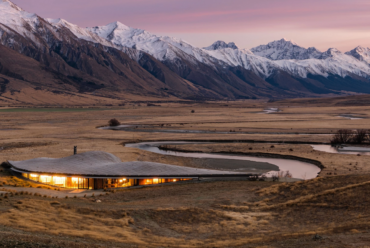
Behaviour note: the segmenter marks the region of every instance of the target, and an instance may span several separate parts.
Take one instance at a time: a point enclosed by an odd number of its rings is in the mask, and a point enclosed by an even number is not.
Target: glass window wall
[[[193,180],[191,179],[164,179],[158,178],[154,178],[152,179],[139,179],[139,185],[147,185],[158,184],[174,182],[190,180]]]
[[[33,173],[27,174],[29,173],[22,173],[22,176],[31,180],[45,184],[59,187],[77,189],[93,189],[94,184],[93,183],[93,179],[82,178],[76,177],[56,176]],[[91,185],[89,184],[91,181]]]
[[[113,179],[100,179],[76,177],[58,176],[49,175],[34,173],[22,173],[22,176],[31,180],[49,185],[65,188],[78,189],[93,189],[112,188],[116,188],[129,187],[137,185],[148,185],[168,183],[189,180],[193,180],[188,178],[182,179],[165,179],[161,178],[139,179],[129,179],[125,178]]]

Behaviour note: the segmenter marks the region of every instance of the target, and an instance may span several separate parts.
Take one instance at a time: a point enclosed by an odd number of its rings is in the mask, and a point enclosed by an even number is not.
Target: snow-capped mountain
[[[346,54],[352,56],[361,61],[363,61],[369,64],[370,64],[370,49],[363,47],[359,46],[354,49],[348,52],[346,52]]]
[[[41,18],[37,15],[33,13],[29,13],[24,10],[8,0],[0,0],[0,27],[1,25],[0,35],[3,35],[5,31],[9,34],[12,33],[16,33],[16,34],[29,39],[33,42],[35,46],[39,47],[46,40],[40,40],[40,34],[58,37],[59,35],[51,26],[48,22]],[[13,42],[10,38],[9,42]]]
[[[240,66],[253,71],[264,78],[268,78],[275,70],[282,70],[296,77],[306,78],[308,74],[317,75],[326,77],[332,74],[344,77],[348,75],[353,74],[366,78],[370,76],[370,67],[352,56],[342,53],[336,49],[330,49],[316,58],[304,59],[289,59],[271,60],[262,56],[258,56],[253,50],[224,48],[207,51],[210,55],[233,66]],[[285,50],[285,57],[289,54],[292,56],[299,46],[294,45],[290,53]],[[280,41],[268,43],[271,44],[281,44],[281,39]],[[294,44],[290,42],[287,42],[287,44]]]
[[[223,41],[218,41],[214,42],[211,46],[203,48],[206,50],[216,50],[225,48],[238,49],[238,48],[234,42],[227,43]]]
[[[112,46],[122,48],[132,48],[149,54],[160,61],[170,63],[176,60],[186,61],[195,65],[202,63],[216,69],[215,66],[225,67],[225,65],[232,66],[240,66],[255,73],[263,78],[268,78],[275,70],[282,70],[294,76],[306,78],[308,74],[324,76],[325,77],[332,74],[344,77],[350,74],[366,77],[370,77],[370,68],[360,61],[335,49],[330,49],[326,52],[322,52],[312,47],[307,49],[302,47],[291,41],[284,39],[271,42],[266,45],[259,46],[250,50],[244,49],[239,49],[233,42],[227,43],[223,41],[217,41],[210,46],[203,49],[198,48],[183,40],[166,36],[158,36],[144,30],[129,27],[119,22],[111,23],[105,26],[100,26],[81,30],[77,26],[64,21],[57,21],[58,24],[70,29],[74,34],[80,38],[91,41],[101,43],[97,36],[111,43]]]
[[[195,64],[198,62],[205,63],[211,65],[216,61],[211,57],[202,49],[195,47],[183,40],[166,36],[158,36],[144,30],[129,27],[119,22],[115,22],[107,25],[90,28],[88,30],[109,41],[116,46],[133,48],[147,53],[151,55],[155,58],[161,61],[173,61],[178,58],[185,59],[190,62]]]
[[[275,98],[318,96],[353,92],[360,93],[370,93],[370,49],[358,47],[348,53],[343,53],[333,47],[322,53],[315,48],[305,48],[285,39],[275,41],[250,49],[241,49],[232,42],[217,41],[210,46],[203,48],[197,47],[181,39],[165,36],[159,36],[141,29],[129,27],[119,22],[114,22],[107,25],[88,28],[82,28],[63,19],[45,19],[35,14],[28,13],[8,0],[0,0],[0,49],[6,48],[36,60],[44,70],[35,74],[43,75],[45,71],[53,73],[56,84],[45,75],[37,81],[38,86],[45,79],[45,84],[60,89],[64,87],[72,91],[74,87],[78,92],[105,92],[114,95],[118,92],[128,92],[132,94],[201,99],[205,98],[220,99],[228,98],[233,99],[256,98],[260,97]],[[27,78],[5,67],[7,57],[3,62],[0,52],[0,74],[19,79]]]
[[[271,42],[266,45],[261,45],[250,50],[256,55],[267,58],[273,60],[287,60],[291,59],[302,60],[314,58],[318,58],[321,56],[321,52],[316,49],[317,48],[311,47],[307,49],[299,46],[295,42],[284,39]]]
[[[0,84],[0,102],[15,98],[16,102],[25,97],[29,100],[25,94],[21,92],[23,88],[39,90],[49,95],[62,94],[70,95],[81,94],[81,100],[92,98],[84,94],[116,99],[130,95],[149,95],[155,97],[178,97],[182,98],[191,97],[222,98],[222,96],[212,91],[208,91],[185,80],[154,59],[148,56],[139,56],[146,59],[142,62],[142,66],[130,58],[144,53],[134,49],[118,47],[95,34],[61,19],[45,19],[35,14],[29,13],[20,8],[10,1],[6,0],[0,0],[0,73],[1,77]],[[55,102],[55,97],[48,99],[40,99],[41,102]],[[22,96],[18,96],[14,92],[18,92]],[[1,97],[4,94],[8,94],[5,98]]]
[[[105,39],[95,34],[84,28],[82,28],[74,24],[70,23],[63,19],[59,18],[60,19],[55,19],[47,18],[46,21],[47,21],[52,25],[57,28],[61,28],[64,27],[70,30],[77,38],[82,39],[96,43],[99,43],[103,45],[108,46],[114,47],[112,43],[111,43]]]
[[[39,22],[38,16],[34,14],[26,12],[22,9],[10,1],[6,0],[0,0],[0,23],[7,26],[12,29],[23,35],[27,35],[31,32],[36,30],[37,25]]]

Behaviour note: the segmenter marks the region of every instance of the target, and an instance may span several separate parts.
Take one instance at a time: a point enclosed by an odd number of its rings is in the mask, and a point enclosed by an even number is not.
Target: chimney
[[[74,155],[78,154],[77,153],[77,146],[74,146]]]

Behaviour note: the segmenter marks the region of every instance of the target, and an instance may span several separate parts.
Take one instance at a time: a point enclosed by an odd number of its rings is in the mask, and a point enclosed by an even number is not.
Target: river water
[[[197,144],[212,144],[212,142],[187,142],[181,141],[169,142],[147,142],[126,144],[126,147],[138,148],[139,149],[159,154],[183,157],[198,158],[203,158],[224,159],[228,160],[231,165],[233,164],[233,161],[248,161],[264,163],[268,163],[274,165],[279,169],[273,170],[266,173],[267,177],[277,173],[278,170],[286,172],[287,170],[291,173],[293,178],[302,179],[309,179],[316,178],[321,169],[315,165],[308,163],[295,160],[285,159],[269,158],[257,157],[242,155],[223,154],[211,153],[198,153],[200,152],[190,153],[173,151],[163,150],[159,148],[159,146],[168,145],[174,145]],[[251,172],[260,170],[257,165],[254,169],[248,166]]]

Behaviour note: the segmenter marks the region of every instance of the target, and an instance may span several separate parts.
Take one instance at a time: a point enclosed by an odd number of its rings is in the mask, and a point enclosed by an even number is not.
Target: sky
[[[344,52],[352,49],[359,45],[370,47],[370,0],[364,0],[226,0],[88,0],[11,0],[28,12],[36,13],[42,17],[49,18],[61,18],[83,27],[101,26],[115,21],[119,21],[129,26],[146,30],[159,35],[166,35],[181,38],[198,47],[208,46],[215,41],[235,42],[239,47],[248,49],[275,40],[283,38],[291,40],[304,47],[315,47],[322,51],[335,47]]]

